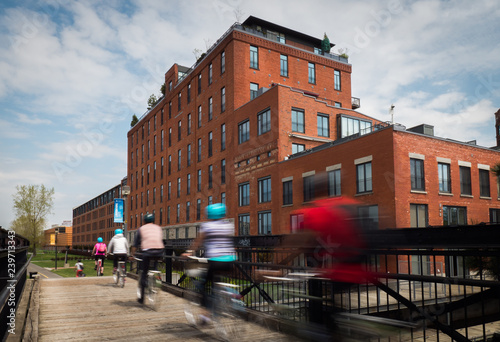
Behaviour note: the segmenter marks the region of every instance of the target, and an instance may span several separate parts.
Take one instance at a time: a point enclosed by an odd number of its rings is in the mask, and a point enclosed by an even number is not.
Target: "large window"
[[[270,114],[271,116],[270,108],[259,114],[258,115],[258,135],[264,134],[265,133],[271,130],[271,121]]]
[[[443,206],[443,225],[447,226],[452,225],[467,225],[466,209],[465,207]]]
[[[238,140],[239,144],[240,144],[249,140],[249,134],[250,136],[249,129],[249,120],[246,120],[238,125]]]
[[[425,191],[424,165],[424,160],[411,158],[410,160],[410,164],[411,186],[411,190]]]
[[[471,178],[471,171],[470,167],[464,166],[460,166],[460,185],[461,195],[472,195]]]
[[[259,203],[271,202],[271,177],[267,177],[258,180],[258,197]]]
[[[334,89],[340,91],[341,89],[341,82],[340,71],[336,70],[334,70]]]
[[[308,65],[308,79],[309,83],[316,83],[315,72],[315,64],[309,62]]]
[[[480,193],[480,197],[490,197],[490,185],[489,170],[479,169],[479,179]]]
[[[250,100],[252,100],[257,97],[259,86],[258,84],[254,83],[250,83]]]
[[[250,235],[250,215],[248,214],[240,214],[238,217],[238,235]]]
[[[365,163],[357,165],[356,169],[357,175],[357,193],[362,193],[371,192],[372,190],[372,166],[371,162],[367,162],[369,163]]]
[[[317,117],[317,132],[318,136],[325,137],[329,137],[329,116],[324,114],[318,114]]]
[[[314,185],[314,176],[312,175],[303,178],[303,201],[306,202],[314,200],[314,190],[315,192]]]
[[[268,235],[272,234],[272,218],[271,213],[270,211],[267,211],[263,212],[259,212],[258,215],[258,231],[259,235]]]
[[[338,169],[336,170],[328,171],[328,193],[330,197],[339,196],[341,195],[341,171],[342,170]]]
[[[371,132],[372,124],[370,121],[366,121],[355,118],[343,116],[342,115],[340,125],[340,134],[341,138],[342,138],[356,134],[360,134],[362,135]]]
[[[250,67],[256,69],[258,69],[259,65],[258,58],[258,47],[252,46],[250,46]]]
[[[428,223],[428,212],[427,205],[421,204],[410,204],[410,223],[411,227],[417,228],[422,227],[427,227]]]
[[[291,180],[287,181],[285,181],[281,184],[283,184],[283,205],[289,205],[293,204],[293,181]]]
[[[286,77],[288,77],[288,56],[284,55],[280,55],[280,75]]]
[[[250,204],[250,186],[248,182],[240,184],[239,184],[238,188],[239,202],[239,206],[245,206]]]
[[[439,191],[442,192],[447,193],[451,193],[451,189],[450,170],[450,165],[446,163],[438,163],[438,171],[439,187]]]
[[[292,130],[293,132],[297,132],[304,133],[305,131],[305,126],[304,111],[302,110],[296,109],[292,109],[291,113],[292,117]]]

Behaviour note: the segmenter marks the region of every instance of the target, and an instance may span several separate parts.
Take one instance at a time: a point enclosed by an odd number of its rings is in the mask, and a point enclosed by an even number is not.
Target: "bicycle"
[[[240,286],[219,281],[215,281],[212,295],[209,299],[208,305],[211,315],[211,319],[205,315],[206,311],[199,303],[191,302],[185,305],[185,313],[186,319],[190,325],[199,328],[213,322],[216,335],[226,341],[233,341],[239,337],[242,328],[238,324],[238,319],[245,310],[245,305],[240,294],[235,290]],[[202,278],[206,276],[208,263],[208,259],[189,256],[193,263],[187,262],[186,275],[192,279],[195,283],[195,287],[200,291],[205,290],[200,288],[201,282],[195,278]]]
[[[161,278],[161,272],[156,270],[151,270],[151,268],[148,272],[147,285],[144,290],[144,303],[154,310],[157,311],[159,307],[159,300],[158,295],[162,281]],[[142,270],[140,270],[139,275],[137,291],[137,298],[141,299],[141,288],[140,281],[142,274]],[[135,260],[141,262],[144,260],[134,257]]]
[[[98,277],[101,276],[102,260],[101,258],[98,258],[97,267],[97,275]]]
[[[120,260],[119,262],[118,260],[118,268],[114,271],[113,276],[113,278],[117,286],[123,288],[125,284],[126,276],[125,265],[126,265],[125,261]]]

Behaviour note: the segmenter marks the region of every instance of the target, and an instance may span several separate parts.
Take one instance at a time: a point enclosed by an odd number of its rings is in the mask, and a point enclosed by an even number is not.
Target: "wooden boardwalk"
[[[124,288],[119,288],[114,285],[112,277],[90,277],[86,278],[40,279],[38,327],[38,341],[135,341],[219,341],[212,327],[208,327],[202,330],[197,329],[188,325],[184,313],[184,307],[187,301],[170,293],[160,291],[161,303],[157,312],[139,304],[136,300],[137,280],[128,278]],[[254,323],[241,321],[242,334],[238,341],[295,341],[293,337],[265,329]]]

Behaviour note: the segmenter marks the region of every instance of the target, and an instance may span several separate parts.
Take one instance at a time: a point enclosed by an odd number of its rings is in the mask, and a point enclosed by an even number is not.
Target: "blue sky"
[[[9,227],[13,219],[12,198],[17,184],[44,184],[55,189],[54,214],[48,217],[49,225],[72,219],[72,209],[116,185],[126,174],[126,137],[132,115],[141,116],[145,111],[149,94],[158,94],[166,72],[174,62],[190,67],[195,61],[194,49],[205,51],[236,21],[242,21],[252,15],[319,38],[326,32],[334,46],[333,53],[346,48],[352,68],[352,95],[361,99],[361,112],[385,121],[391,120],[388,111],[391,104],[395,105],[395,121],[409,127],[423,123],[435,125],[435,135],[462,141],[476,140],[480,146],[495,146],[494,114],[500,107],[500,7],[495,0],[457,1],[356,0],[352,1],[327,0],[251,1],[236,0],[150,1],[125,1],[13,0],[0,2],[0,226]]]

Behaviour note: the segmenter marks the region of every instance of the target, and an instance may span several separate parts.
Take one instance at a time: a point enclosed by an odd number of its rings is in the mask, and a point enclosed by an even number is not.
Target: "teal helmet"
[[[215,203],[217,204],[213,204],[206,207],[206,214],[208,219],[215,220],[220,219],[226,216],[226,205],[222,203]]]
[[[155,220],[154,214],[149,213],[145,215],[143,221],[144,219],[144,223],[154,223],[154,218]]]
[[[97,243],[102,243],[103,241],[102,237],[98,237],[97,241],[99,242]]]
[[[122,234],[123,234],[123,230],[121,229],[116,229],[115,231],[115,235]]]

